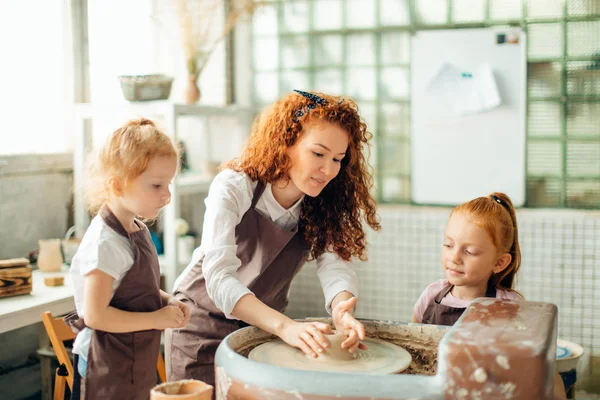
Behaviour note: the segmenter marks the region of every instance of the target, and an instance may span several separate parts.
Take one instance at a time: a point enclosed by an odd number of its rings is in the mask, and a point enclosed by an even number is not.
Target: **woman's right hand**
[[[154,324],[154,329],[159,330],[163,330],[167,328],[180,328],[184,326],[187,322],[184,315],[183,311],[178,307],[174,305],[168,305],[152,313]]]
[[[329,347],[329,343],[323,334],[331,334],[332,332],[331,328],[328,324],[317,322],[312,322],[304,323],[293,321],[289,321],[284,326],[278,336],[288,344],[301,350],[307,355],[316,358],[319,354],[323,353],[326,348]]]

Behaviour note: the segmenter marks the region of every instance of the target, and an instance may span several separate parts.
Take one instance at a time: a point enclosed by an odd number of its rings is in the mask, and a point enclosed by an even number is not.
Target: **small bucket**
[[[580,357],[583,355],[584,351],[580,345],[569,341],[558,339],[557,342],[557,348],[556,359],[557,369],[561,377],[565,387],[565,391],[568,399],[575,399],[575,386],[577,378],[576,373],[576,368]]]
[[[201,381],[190,379],[163,383],[158,385],[151,389],[150,396],[150,400],[212,400],[213,390],[214,390],[213,386]]]

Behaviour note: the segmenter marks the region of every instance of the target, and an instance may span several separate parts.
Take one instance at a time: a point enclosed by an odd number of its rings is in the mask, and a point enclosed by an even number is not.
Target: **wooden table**
[[[41,322],[41,313],[48,310],[55,316],[63,315],[75,310],[73,290],[68,274],[68,267],[64,266],[60,272],[50,273],[45,273],[38,270],[32,272],[32,290],[30,294],[14,296],[0,299],[0,334],[6,332],[26,326]],[[51,358],[40,356],[42,385],[42,399],[52,399],[52,378],[54,374],[51,370]],[[40,327],[40,345],[38,353],[42,355],[51,353],[48,336],[43,326]],[[44,278],[50,276],[65,276],[65,286],[51,287],[45,286]]]

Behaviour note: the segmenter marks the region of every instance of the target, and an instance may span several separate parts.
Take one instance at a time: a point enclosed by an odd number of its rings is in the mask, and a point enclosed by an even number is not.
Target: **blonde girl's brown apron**
[[[452,326],[460,317],[466,309],[466,308],[453,307],[441,304],[442,299],[451,291],[454,286],[453,285],[449,285],[441,290],[429,304],[423,315],[422,324],[430,324]],[[496,298],[496,290],[493,284],[489,284],[485,296],[485,297]]]
[[[256,297],[273,309],[283,312],[288,303],[288,293],[292,279],[306,262],[309,252],[306,242],[297,227],[292,231],[285,230],[257,212],[255,207],[265,188],[265,183],[259,182],[255,190],[250,208],[243,216],[235,231],[237,248],[236,255],[241,261],[241,266],[237,271],[238,279],[254,293]],[[208,296],[206,289],[206,283],[201,271],[202,259],[189,271],[173,294],[192,309],[190,323],[184,329],[170,329],[166,331],[165,351],[167,360],[167,376],[169,381],[184,379],[199,379],[214,386],[214,356],[218,346],[225,336],[246,325],[240,321],[227,319]]]
[[[157,383],[156,362],[160,348],[161,331],[151,330],[122,333],[111,333],[93,329],[88,355],[85,382],[85,400],[105,399],[125,399],[148,400],[150,389]],[[116,217],[106,205],[100,211],[101,216],[109,227],[129,239],[133,250],[134,262],[116,290],[110,302],[110,306],[127,312],[151,312],[159,309],[163,306],[160,294],[160,272],[156,251],[147,227],[139,222],[140,230],[128,234]],[[84,322],[71,319],[66,322],[73,326],[82,327]]]

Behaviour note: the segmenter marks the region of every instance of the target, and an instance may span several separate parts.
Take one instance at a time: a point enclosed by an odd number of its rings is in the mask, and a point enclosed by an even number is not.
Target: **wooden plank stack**
[[[29,264],[29,260],[25,258],[17,258],[11,259],[0,260],[0,298],[30,293],[32,289],[32,269]]]

